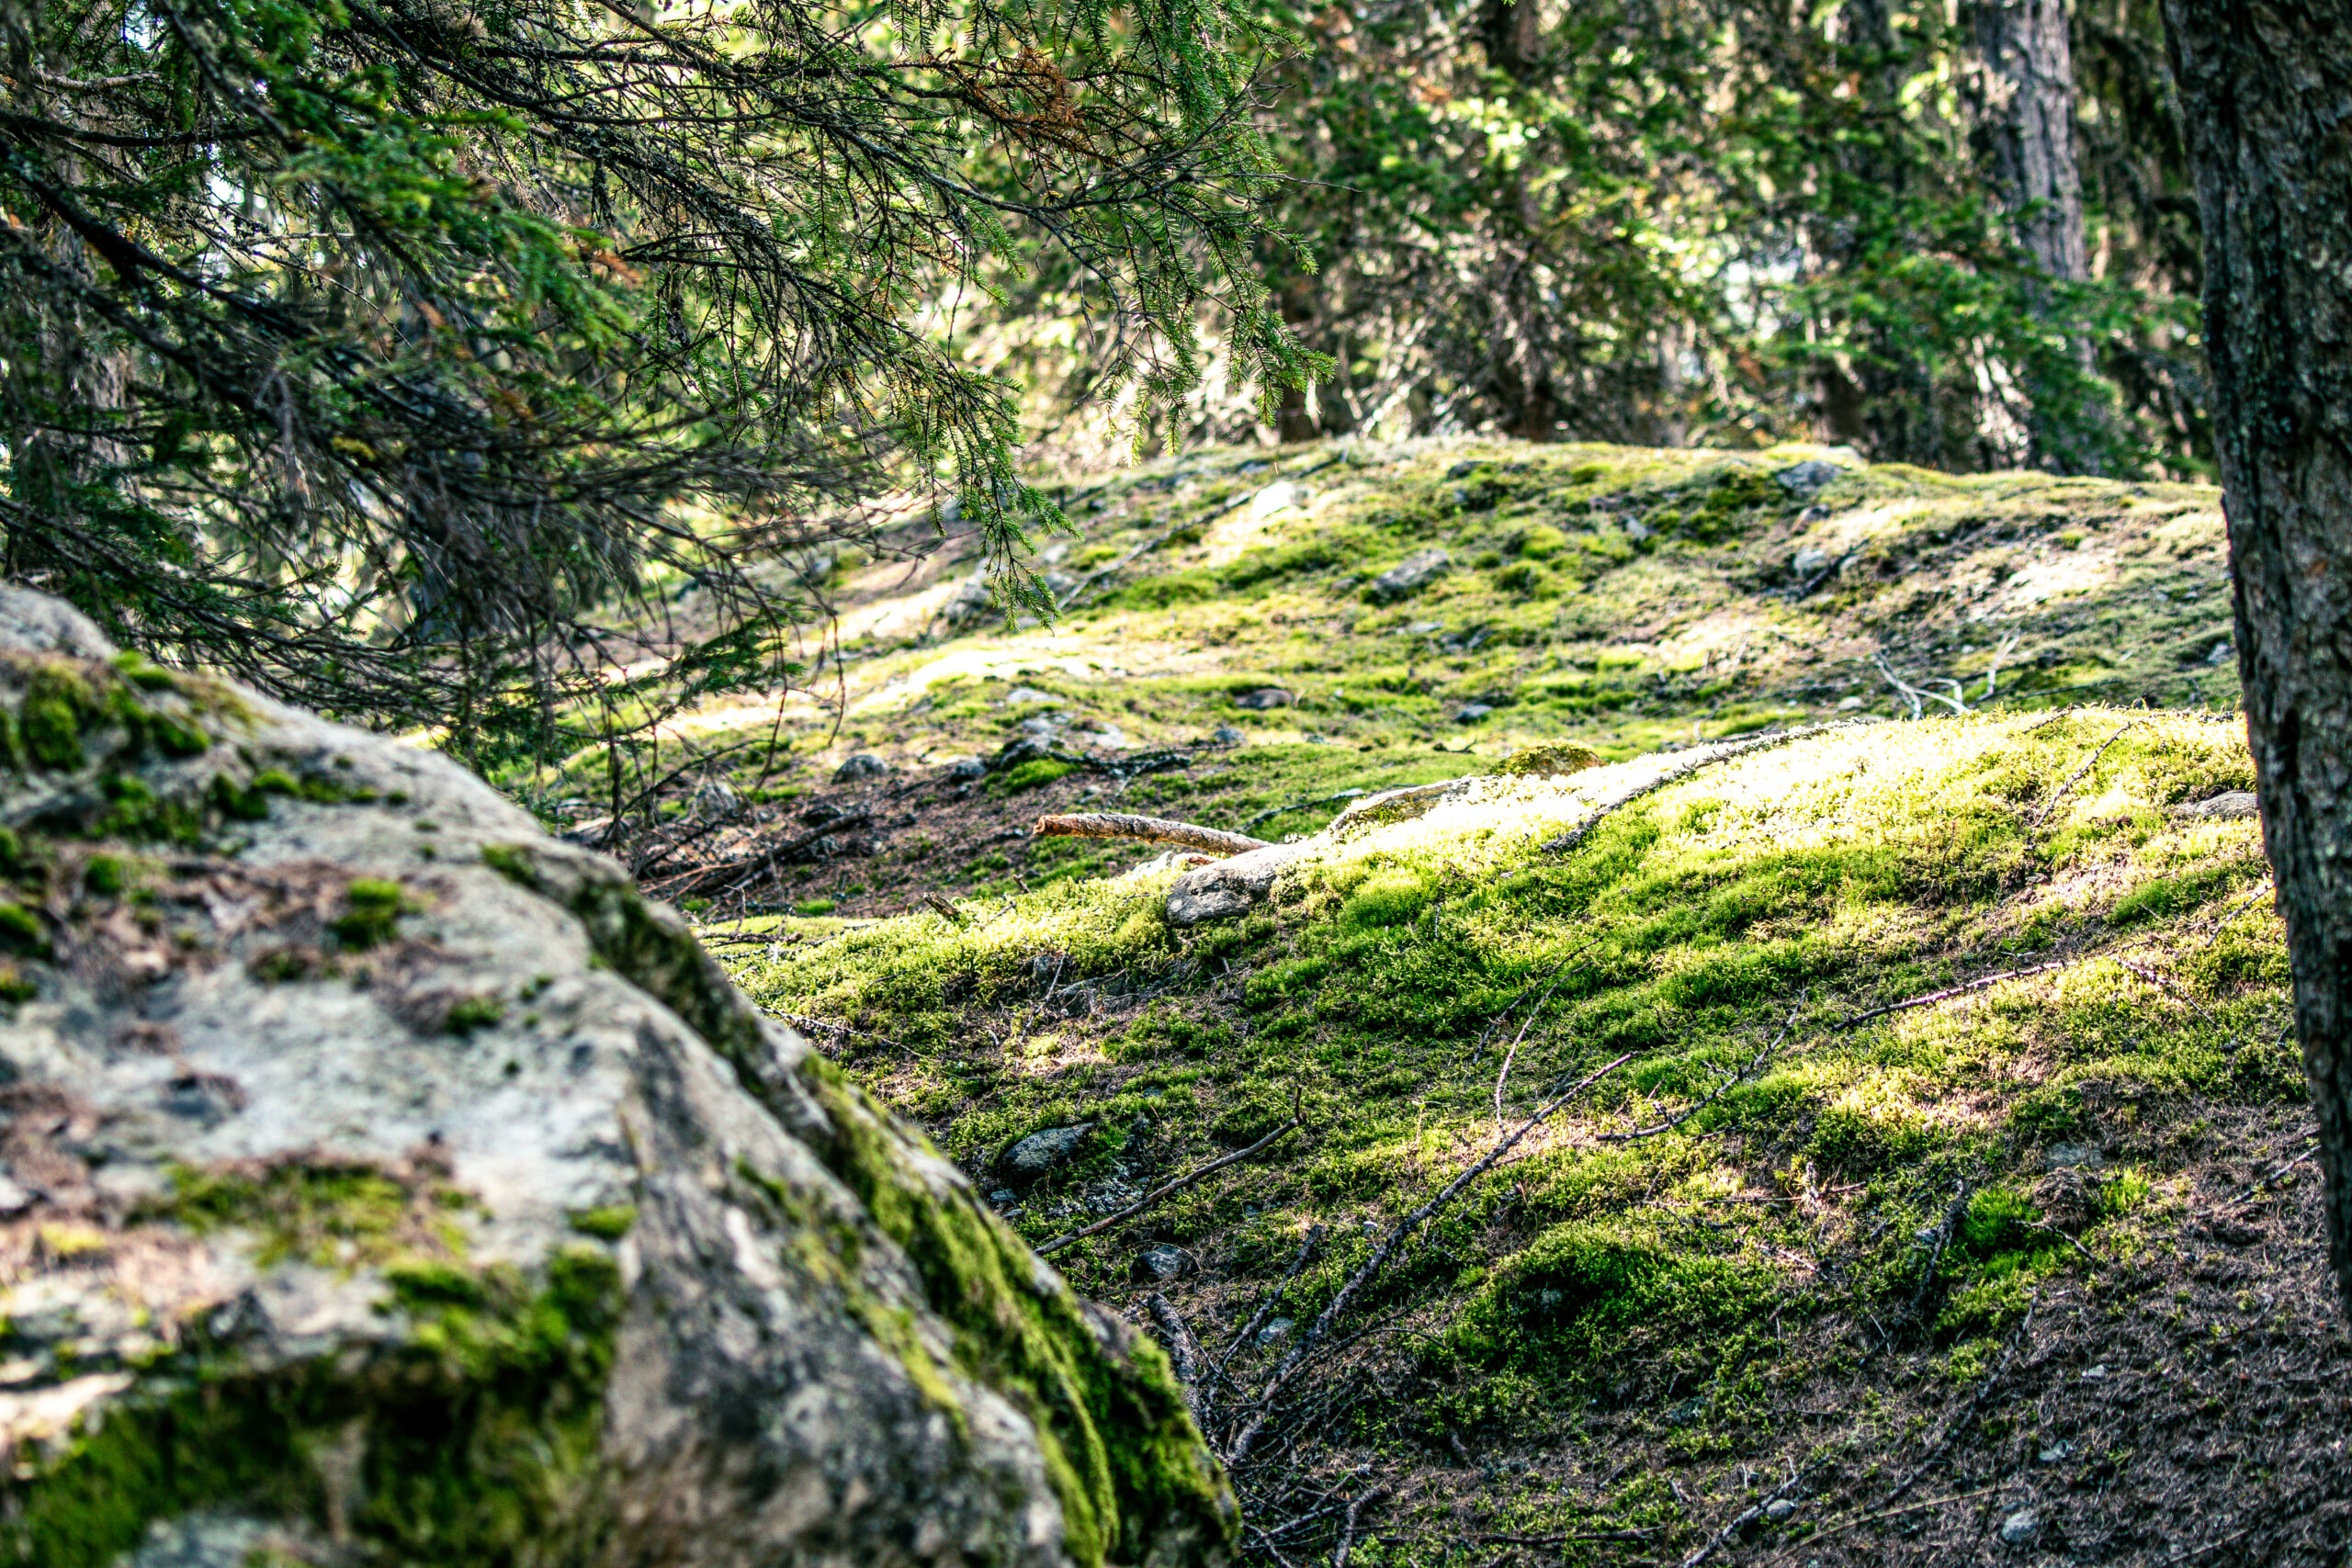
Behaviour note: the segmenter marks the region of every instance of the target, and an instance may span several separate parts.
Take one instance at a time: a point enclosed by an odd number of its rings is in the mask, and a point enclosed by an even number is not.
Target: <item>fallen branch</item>
[[[1124,839],[1171,843],[1218,854],[1235,855],[1269,846],[1266,840],[1193,824],[1117,813],[1088,813],[1044,816],[1036,819],[1034,831],[1036,837],[1063,836],[1105,839]]]
[[[1351,1552],[1357,1530],[1359,1512],[1365,1506],[1384,1499],[1388,1494],[1388,1488],[1378,1487],[1359,1495],[1348,1504],[1343,1526],[1332,1560],[1332,1568],[1344,1568]]]
[[[1198,1344],[1188,1326],[1162,1293],[1154,1292],[1148,1299],[1148,1306],[1163,1335],[1172,1369],[1181,1383],[1186,1405],[1197,1423],[1200,1416],[1200,1355]]]
[[[1042,1257],[1072,1243],[1101,1233],[1137,1214],[1170,1194],[1191,1185],[1216,1170],[1248,1158],[1304,1124],[1301,1116],[1295,1119],[1246,1148],[1216,1159],[1163,1185],[1132,1205],[1085,1228],[1040,1244],[1034,1250]]]
[[[2079,768],[2039,810],[2030,823],[2031,829],[2038,829],[2058,804],[2122,736],[2140,721],[2133,719],[2126,722]]]
[[[1277,1308],[1290,1284],[1303,1269],[1325,1236],[1324,1226],[1311,1225],[1288,1269],[1269,1297],[1218,1356],[1215,1368],[1220,1374],[1232,1355],[1255,1335]]]
[[[2003,1483],[1971,1492],[1906,1505],[1876,1512],[1833,1526],[1804,1538],[1797,1546],[1809,1546],[1849,1529],[1923,1510],[1964,1501],[1971,1501],[2012,1487],[2015,1483]]]
[[[1816,1465],[1809,1464],[1794,1473],[1773,1492],[1741,1512],[1707,1540],[1681,1560],[1679,1568],[1696,1568],[1721,1548],[1725,1541],[1764,1516],[1770,1505],[1784,1498],[1796,1490]]]
[[[1244,826],[1253,828],[1260,823],[1288,813],[1363,796],[1367,792],[1362,788],[1351,788],[1320,797],[1304,797],[1257,813]]]
[[[1705,1100],[1675,1117],[1654,1126],[1627,1133],[1599,1134],[1600,1141],[1637,1141],[1672,1131],[1714,1104],[1732,1089],[1747,1080],[1773,1054],[1795,1022],[1793,1012],[1781,1030],[1747,1066]]]
[[[1831,1026],[1832,1030],[1845,1030],[1879,1017],[1925,1006],[1984,988],[2005,981],[2053,971],[2100,955],[2093,953],[1989,975],[1960,985],[1866,1010],[1853,1015]]]
[[[1725,743],[1708,749],[1705,754],[1671,766],[1656,778],[1603,805],[1583,822],[1539,846],[1543,851],[1564,853],[1574,850],[1606,818],[1627,805],[1684,779],[1704,768],[1770,747],[1827,731],[1837,727],[1829,725],[1813,725],[1774,735]]]
[[[1238,1466],[1268,1418],[1272,1400],[1285,1386],[1315,1347],[1325,1338],[1361,1289],[1382,1269],[1404,1240],[1475,1179],[1498,1161],[1562,1105],[1628,1061],[1634,1055],[1629,1051],[1548,1100],[1479,1160],[1462,1172],[1447,1187],[1393,1227],[1365,1263],[1358,1268],[1286,1355],[1258,1396],[1259,1412],[1237,1438],[1228,1459],[1228,1468]]]

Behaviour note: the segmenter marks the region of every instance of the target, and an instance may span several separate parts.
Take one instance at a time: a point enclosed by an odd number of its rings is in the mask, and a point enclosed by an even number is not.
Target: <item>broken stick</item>
[[[1117,813],[1086,813],[1041,817],[1035,822],[1035,832],[1037,837],[1058,836],[1137,840],[1175,844],[1216,854],[1235,855],[1269,846],[1266,840],[1193,824]]]

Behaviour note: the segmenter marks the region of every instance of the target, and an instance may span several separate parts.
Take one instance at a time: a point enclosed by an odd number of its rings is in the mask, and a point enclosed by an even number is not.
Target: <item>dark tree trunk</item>
[[[2331,1258],[2340,1290],[2352,1306],[2352,0],[2165,0],[2169,48],[2199,191],[2205,251],[2205,335],[2232,553],[2240,663],[2265,835],[2293,967],[2297,1030],[2319,1122]]]
[[[2018,241],[2050,277],[2078,281],[2089,276],[2074,121],[2076,94],[2067,17],[2062,0],[1981,0],[1968,13],[1977,61],[1972,107],[1987,173],[2003,208],[2014,216]]]

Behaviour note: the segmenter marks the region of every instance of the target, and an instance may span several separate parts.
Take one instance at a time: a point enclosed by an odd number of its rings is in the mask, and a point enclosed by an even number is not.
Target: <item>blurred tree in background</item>
[[[2195,215],[2154,6],[2129,0],[1978,0],[1924,7],[1857,0],[1800,7],[1761,0],[1453,0],[1435,6],[1365,0],[1282,13],[1301,51],[1266,60],[1265,135],[1290,179],[1277,210],[1317,266],[1268,244],[1261,254],[1283,319],[1338,367],[1333,382],[1289,393],[1269,436],[1481,430],[1542,438],[1738,446],[1797,437],[1851,444],[1871,457],[1967,470],[2029,464],[2065,471],[2201,473],[2210,466],[2193,309],[2199,287]],[[1170,431],[1182,438],[1246,436],[1260,425],[1243,386],[1211,374]],[[1056,414],[1085,371],[1022,333],[1023,312],[1052,301],[1051,282],[1016,299],[1001,351],[1035,372]]]

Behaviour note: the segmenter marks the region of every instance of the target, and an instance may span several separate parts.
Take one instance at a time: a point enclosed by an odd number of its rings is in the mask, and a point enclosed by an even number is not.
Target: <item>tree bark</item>
[[[2196,176],[2205,246],[2204,328],[2233,561],[2239,659],[2266,840],[2292,961],[2296,1026],[2319,1124],[2330,1259],[2347,1309],[2352,1309],[2352,0],[2165,0],[2168,46]]]

